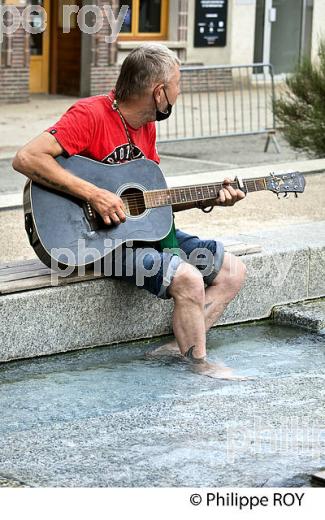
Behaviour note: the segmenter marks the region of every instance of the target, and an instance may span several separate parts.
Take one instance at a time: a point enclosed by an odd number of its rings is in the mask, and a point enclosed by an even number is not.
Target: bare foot
[[[145,353],[146,358],[158,358],[166,356],[171,356],[181,358],[190,363],[192,369],[195,373],[216,379],[224,380],[241,381],[252,380],[253,378],[245,376],[235,375],[232,369],[222,364],[212,363],[205,360],[199,363],[193,362],[192,360],[185,357],[181,354],[176,341],[171,341],[151,351]]]
[[[176,342],[172,341],[165,344],[151,351],[145,353],[146,357],[159,358],[159,357],[168,356],[180,357],[181,356],[179,348]]]
[[[216,379],[225,380],[237,381],[241,381],[252,380],[253,378],[245,376],[242,376],[234,374],[232,369],[221,364],[212,363],[205,361],[199,363],[191,362],[191,368],[195,373]]]

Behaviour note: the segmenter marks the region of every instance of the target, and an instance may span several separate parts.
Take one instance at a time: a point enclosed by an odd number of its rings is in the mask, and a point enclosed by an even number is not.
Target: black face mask
[[[165,89],[163,89],[168,103],[167,108],[165,112],[158,110],[156,101],[155,99],[156,109],[156,119],[157,121],[161,121],[167,119],[171,115],[172,111],[172,106],[169,102]]]

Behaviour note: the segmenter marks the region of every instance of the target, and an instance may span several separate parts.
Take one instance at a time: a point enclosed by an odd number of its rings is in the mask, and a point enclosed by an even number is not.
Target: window
[[[167,33],[168,5],[168,0],[123,0],[119,3],[122,5],[128,5],[129,9],[124,21],[119,38],[120,40],[129,39],[135,40],[152,39],[167,39]]]
[[[36,55],[41,56],[43,53],[43,33],[37,33],[35,34],[30,34],[30,55]],[[31,12],[31,26],[36,29],[42,26],[43,22],[41,13],[36,12]],[[44,3],[43,0],[29,0],[28,4],[31,6],[39,6],[44,7]]]

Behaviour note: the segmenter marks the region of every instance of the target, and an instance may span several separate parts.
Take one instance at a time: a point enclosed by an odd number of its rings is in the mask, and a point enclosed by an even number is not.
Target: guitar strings
[[[160,192],[162,196],[166,196],[168,197],[172,196],[183,195],[189,192],[190,195],[193,195],[192,190],[200,190],[204,195],[206,191],[212,190],[212,188],[215,188],[215,185],[204,185],[202,186],[194,186],[183,188],[174,188],[158,190],[153,190],[151,191],[127,195],[123,197],[130,201],[135,200],[137,201],[143,199],[143,193],[153,197],[159,196]],[[264,190],[264,186],[254,186],[256,190]],[[176,192],[172,193],[174,189]],[[249,184],[253,184],[250,181]],[[234,187],[238,185],[232,185]],[[215,195],[213,192],[213,198]]]
[[[178,192],[182,191],[184,192],[190,190],[200,190],[202,191],[211,189],[218,188],[222,189],[223,184],[213,184],[193,185],[181,187],[169,188],[158,190],[154,190],[147,192],[143,192],[148,194],[159,195],[159,192],[164,193],[168,192],[172,192],[173,190],[177,190]],[[247,185],[254,185],[256,190],[261,190],[265,188],[260,186],[255,184],[256,181],[264,181],[264,178],[257,178],[251,179],[243,182]],[[137,193],[126,196],[131,200],[135,198],[141,197],[142,193]],[[229,185],[235,188],[238,188],[238,184],[234,182]]]
[[[211,185],[191,186],[183,188],[176,188],[157,190],[146,192],[147,196],[154,198],[160,195],[161,191],[161,199],[166,198],[175,198],[175,202],[179,203],[186,202],[190,202],[190,200],[183,201],[178,199],[185,195],[189,194],[193,197],[193,189],[197,192],[194,194],[197,200],[203,200],[217,197],[217,194],[213,193],[205,193],[208,191],[214,189],[219,186],[212,184]],[[144,200],[144,193],[137,193],[139,194],[128,195],[124,198],[122,194],[121,198],[127,201],[129,205],[133,203],[137,206],[139,204],[143,206],[145,201]],[[254,179],[249,179],[251,180],[245,182],[247,188],[254,187],[256,191],[261,191],[265,189],[264,186],[256,185]],[[203,197],[198,198],[198,190],[202,191]],[[230,186],[237,187],[237,184],[234,183]],[[174,194],[172,190],[176,190]],[[257,180],[263,180],[262,178]],[[213,197],[209,197],[210,194]]]
[[[131,194],[125,197],[121,196],[122,200],[127,204],[130,210],[135,210],[139,211],[144,209],[162,206],[171,205],[175,203],[179,204],[189,202],[196,200],[209,200],[217,197],[215,190],[219,191],[223,187],[223,183],[215,183],[213,184],[193,185],[181,187],[163,189]],[[247,191],[259,191],[266,190],[267,188],[264,177],[260,177],[249,179],[243,181]],[[146,206],[145,193],[147,196],[147,202],[157,203],[152,206]],[[234,188],[238,188],[238,184],[234,181],[229,184]],[[193,198],[193,190],[195,191],[194,195],[194,199],[187,200],[188,193]],[[210,189],[214,193],[207,193]],[[203,198],[199,192],[201,190]],[[264,184],[260,184],[262,180]],[[183,199],[185,195],[186,200]]]
[[[223,183],[213,183],[215,184],[195,185],[185,186],[182,188],[177,188],[154,190],[147,192],[147,198],[153,197],[153,199],[161,194],[160,202],[165,198],[173,199],[170,203],[177,202],[175,203],[191,202],[187,200],[177,200],[189,194],[193,197],[193,189],[194,191],[195,200],[209,200],[209,194],[214,198],[218,195],[214,193],[205,193],[210,190],[222,189]],[[137,193],[135,194],[131,194],[124,198],[127,202],[129,206],[139,210],[144,206],[145,208],[144,193]],[[257,177],[259,178],[254,178],[243,181],[249,191],[252,187],[256,191],[260,191],[265,189],[265,178]],[[238,184],[235,182],[233,182],[229,185],[237,189]],[[203,197],[198,197],[198,191],[203,192]],[[263,180],[264,185],[259,184]],[[165,199],[164,203],[168,201]],[[257,180],[258,184],[255,184]]]

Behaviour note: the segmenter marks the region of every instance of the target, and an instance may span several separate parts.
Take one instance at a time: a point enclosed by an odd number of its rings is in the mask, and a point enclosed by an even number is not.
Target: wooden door
[[[51,62],[51,93],[56,94],[79,96],[80,92],[81,56],[81,32],[77,24],[76,16],[72,15],[70,19],[71,24],[69,33],[63,33],[62,14],[62,5],[68,3],[67,0],[61,0],[53,4],[52,17],[52,27],[51,50],[52,59]],[[82,3],[74,0],[72,4],[82,7]]]
[[[50,22],[50,0],[39,0],[30,2],[31,5],[39,5],[45,8],[47,15],[47,27],[44,32],[37,34],[30,34],[30,82],[29,84],[31,93],[47,93],[49,89],[49,44]],[[34,27],[39,27],[42,22],[42,18],[40,14],[34,14],[32,18],[32,23]]]

